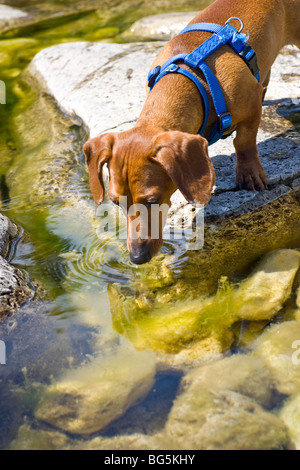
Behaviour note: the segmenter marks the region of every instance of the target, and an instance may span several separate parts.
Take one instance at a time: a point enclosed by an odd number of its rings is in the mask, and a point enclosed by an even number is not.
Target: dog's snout
[[[130,251],[130,258],[133,263],[137,265],[139,265],[147,263],[151,260],[152,256],[149,247],[146,245],[132,251]]]

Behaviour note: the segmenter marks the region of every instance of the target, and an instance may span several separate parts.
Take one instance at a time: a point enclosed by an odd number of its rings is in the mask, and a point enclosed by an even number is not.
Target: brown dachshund
[[[209,89],[202,73],[183,63],[182,67],[196,75],[207,91],[210,102],[208,122],[203,136],[197,135],[204,118],[203,101],[194,83],[183,75],[169,74],[161,79],[149,94],[135,127],[127,132],[105,134],[88,141],[84,147],[89,173],[91,190],[96,203],[100,205],[104,198],[103,165],[107,163],[110,177],[109,198],[118,205],[121,196],[127,196],[127,208],[142,203],[147,209],[147,215],[141,223],[151,229],[151,205],[156,204],[170,204],[170,197],[178,188],[189,203],[206,205],[210,199],[215,180],[214,169],[208,154],[208,143],[206,138],[216,122],[216,115]],[[232,124],[226,133],[236,130],[234,142],[237,157],[236,180],[239,187],[251,190],[264,190],[267,186],[267,178],[258,156],[256,138],[261,117],[263,97],[270,77],[270,69],[281,48],[287,44],[300,45],[300,0],[217,0],[195,17],[191,24],[203,22],[224,25],[229,17],[239,17],[244,24],[244,29],[249,35],[248,43],[256,53],[261,78],[259,83],[245,63],[228,45],[223,46],[207,58],[206,62],[219,81],[227,107],[232,119]],[[160,250],[162,243],[162,231],[166,216],[160,219],[159,237],[152,238],[150,229],[147,236],[133,236],[132,229],[135,216],[127,215],[127,243],[131,260],[136,264],[146,263]],[[164,48],[151,67],[164,64],[168,59],[179,53],[190,53],[212,35],[208,32],[194,31],[174,37]],[[238,29],[240,25],[236,19],[230,23]]]

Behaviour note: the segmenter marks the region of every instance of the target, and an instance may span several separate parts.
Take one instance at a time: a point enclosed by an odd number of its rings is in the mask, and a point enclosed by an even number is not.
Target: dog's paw
[[[254,166],[249,166],[251,165],[237,167],[236,183],[239,189],[243,189],[255,191],[262,191],[268,189],[268,179],[262,166],[260,163],[259,163]]]

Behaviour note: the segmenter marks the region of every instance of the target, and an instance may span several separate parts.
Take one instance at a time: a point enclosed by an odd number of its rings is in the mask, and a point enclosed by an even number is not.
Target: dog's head
[[[91,190],[96,203],[101,204],[104,198],[105,191],[102,172],[104,164],[107,164],[109,172],[109,197],[112,202],[121,206],[127,215],[127,244],[132,262],[136,264],[142,264],[147,262],[160,250],[162,243],[162,234],[167,215],[165,208],[169,209],[171,196],[178,188],[189,203],[206,205],[210,198],[215,179],[213,167],[208,154],[208,143],[203,137],[178,131],[162,132],[152,137],[135,129],[122,133],[106,134],[88,141],[84,146],[84,150],[89,173]]]

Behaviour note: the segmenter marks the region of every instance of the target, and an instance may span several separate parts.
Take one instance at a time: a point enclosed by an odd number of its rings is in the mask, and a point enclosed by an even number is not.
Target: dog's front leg
[[[256,142],[257,133],[260,121],[261,111],[258,116],[256,115],[254,120],[252,115],[252,120],[244,121],[238,124],[236,137],[234,140],[234,144],[236,152],[237,161],[236,170],[236,180],[237,184],[240,189],[255,190],[259,190],[259,191],[267,189],[268,180],[259,158]]]

